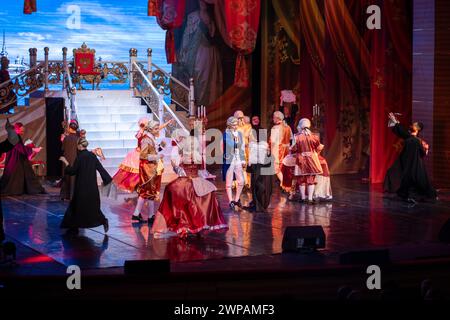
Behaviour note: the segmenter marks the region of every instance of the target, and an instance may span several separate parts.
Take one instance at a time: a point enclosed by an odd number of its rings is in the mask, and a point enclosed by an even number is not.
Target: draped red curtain
[[[226,30],[232,47],[237,53],[234,84],[239,87],[249,87],[249,72],[246,60],[246,55],[252,53],[255,47],[258,33],[260,10],[260,0],[229,0],[224,2],[225,10]]]
[[[155,17],[159,15],[158,10],[158,0],[148,0],[148,16],[155,16]]]
[[[167,30],[166,35],[165,45],[167,62],[170,64],[176,62],[176,55],[174,38],[174,34],[173,30],[180,27],[182,24],[184,19],[186,2],[185,0],[149,0],[148,5],[148,15],[155,15],[158,23],[162,29]]]
[[[401,0],[391,3],[387,1],[379,1],[378,5],[389,14],[383,15],[382,25],[389,25],[395,28],[388,28],[370,31],[372,37],[371,41],[372,45],[371,53],[372,57],[371,64],[371,101],[370,105],[371,143],[370,179],[372,183],[382,183],[387,170],[395,160],[401,150],[400,140],[387,128],[387,113],[392,112],[401,113],[400,121],[406,126],[410,121],[412,104],[411,73],[412,58],[411,43],[407,39],[409,34],[410,26],[406,19],[407,11],[407,0]],[[387,11],[386,6],[391,7]]]
[[[32,13],[37,11],[36,0],[25,0],[24,3],[24,11],[23,9],[24,14],[32,14]]]

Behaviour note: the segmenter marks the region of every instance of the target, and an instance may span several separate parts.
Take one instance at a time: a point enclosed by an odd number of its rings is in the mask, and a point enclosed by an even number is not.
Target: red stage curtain
[[[25,0],[24,3],[24,11],[23,9],[24,14],[32,14],[32,13],[37,11],[36,0]]]
[[[325,47],[325,23],[323,17],[317,4],[315,1],[300,1],[300,17],[302,32],[302,36],[303,36],[313,63],[323,77],[323,69],[325,62],[325,55],[324,51]]]
[[[255,47],[258,31],[260,11],[260,0],[229,0],[225,2],[225,13],[227,33],[233,49],[238,52],[236,63],[234,84],[239,87],[249,87],[249,72],[245,56],[251,53]]]
[[[158,0],[148,0],[148,16],[158,16]]]
[[[333,1],[325,1],[325,10],[326,22],[333,47],[345,70],[358,82],[368,83],[370,58],[370,53],[359,33],[347,8],[344,0],[335,0]]]
[[[412,57],[411,44],[398,47],[394,43],[402,37],[407,37],[411,26],[407,23],[398,24],[398,15],[383,15],[382,25],[397,25],[399,29],[394,32],[387,28],[370,31],[372,36],[371,87],[371,130],[370,177],[371,183],[382,183],[387,170],[395,160],[401,150],[400,141],[387,127],[387,113],[392,112],[402,113],[400,119],[405,126],[410,122],[412,97],[411,92],[411,71]],[[408,0],[400,0],[395,3],[397,7],[396,12],[403,12],[404,20],[407,14],[406,5]],[[379,4],[383,10],[388,2],[380,0]],[[399,50],[391,50],[394,48]]]
[[[156,9],[152,13],[157,13],[157,21],[160,26],[165,30],[167,30],[166,35],[166,57],[169,64],[176,62],[176,55],[173,29],[178,28],[182,25],[184,18],[185,12],[185,8],[186,0],[156,0]]]

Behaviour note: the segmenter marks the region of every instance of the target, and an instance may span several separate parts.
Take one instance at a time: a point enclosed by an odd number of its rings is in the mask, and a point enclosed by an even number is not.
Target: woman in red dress
[[[194,136],[188,136],[186,132],[178,130],[175,139],[177,145],[173,147],[172,154],[172,166],[179,177],[167,185],[152,228],[152,232],[155,238],[167,237],[177,235],[184,237],[190,234],[197,234],[204,230],[210,230],[227,229],[227,224],[221,210],[215,194],[216,188],[212,183],[198,176],[198,172],[201,168],[201,163],[202,159],[199,150],[200,143]]]

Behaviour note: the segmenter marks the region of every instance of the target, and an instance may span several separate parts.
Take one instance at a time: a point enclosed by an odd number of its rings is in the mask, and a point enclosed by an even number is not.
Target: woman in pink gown
[[[113,177],[113,182],[117,187],[119,189],[130,193],[134,192],[139,182],[139,165],[140,145],[140,141],[143,135],[143,131],[149,120],[148,118],[143,117],[138,121],[139,126],[139,130],[135,136],[138,142],[137,147],[128,153],[125,158],[119,166],[119,169]]]

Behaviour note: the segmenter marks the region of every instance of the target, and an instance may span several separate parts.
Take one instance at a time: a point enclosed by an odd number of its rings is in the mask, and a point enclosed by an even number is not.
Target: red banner
[[[157,21],[160,26],[165,30],[167,30],[166,37],[166,55],[168,63],[176,63],[176,56],[174,38],[173,29],[178,28],[182,25],[184,19],[185,11],[185,0],[156,0],[156,10],[152,9],[151,13],[155,13],[157,17]]]
[[[36,0],[25,0],[24,3],[24,11],[23,9],[24,14],[32,14],[32,13],[37,11]]]
[[[260,0],[229,0],[225,2],[225,13],[227,33],[232,47],[238,54],[236,62],[235,77],[235,85],[239,87],[249,87],[249,75],[247,62],[245,56],[253,52],[256,44],[259,23],[260,11]]]

